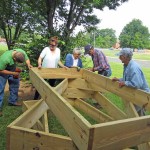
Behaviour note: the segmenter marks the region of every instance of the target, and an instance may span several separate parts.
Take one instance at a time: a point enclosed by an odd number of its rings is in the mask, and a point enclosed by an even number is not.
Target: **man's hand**
[[[28,69],[32,69],[30,68],[34,67],[30,64],[26,65],[28,66]]]
[[[112,79],[113,83],[115,81],[119,81],[119,79],[115,77],[113,78]]]
[[[94,72],[94,69],[92,68],[87,68],[87,70],[90,70],[88,71]]]
[[[125,82],[121,81],[120,83],[119,81],[119,86],[120,88],[124,86],[125,86]]]
[[[38,69],[41,69],[43,67],[40,65],[38,65]]]

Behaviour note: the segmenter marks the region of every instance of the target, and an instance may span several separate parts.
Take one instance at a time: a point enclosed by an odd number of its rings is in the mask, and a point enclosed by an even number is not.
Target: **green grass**
[[[150,50],[149,53],[135,52],[133,54],[133,59],[146,60],[150,60]],[[120,50],[110,50],[104,49],[106,50],[102,50],[106,56],[113,57],[117,57],[117,58],[119,57],[115,54],[119,53]]]
[[[7,126],[11,123],[18,117],[22,114],[22,109],[21,107],[9,106],[7,105],[8,93],[9,92],[5,93],[4,101],[3,110],[3,115],[4,116],[0,117],[0,137],[1,135],[0,142],[0,150],[5,150],[6,146],[6,130]]]

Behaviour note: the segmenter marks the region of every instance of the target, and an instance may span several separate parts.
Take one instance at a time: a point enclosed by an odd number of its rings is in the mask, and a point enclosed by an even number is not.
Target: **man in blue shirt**
[[[118,81],[119,83],[119,87],[122,87],[126,85],[127,86],[135,88],[140,89],[146,92],[150,92],[150,90],[147,83],[144,75],[140,67],[136,62],[132,60],[133,53],[132,52],[129,48],[125,48],[121,50],[118,55],[119,55],[119,59],[121,60],[124,65],[123,78],[116,78],[116,77],[111,80],[114,81]],[[142,108],[136,105],[135,106],[135,107],[139,115],[141,116],[145,115],[145,110]]]

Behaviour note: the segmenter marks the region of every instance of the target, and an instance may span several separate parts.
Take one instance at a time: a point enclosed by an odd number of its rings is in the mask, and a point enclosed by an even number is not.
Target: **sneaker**
[[[8,103],[9,106],[22,106],[22,104],[18,102],[14,103]]]

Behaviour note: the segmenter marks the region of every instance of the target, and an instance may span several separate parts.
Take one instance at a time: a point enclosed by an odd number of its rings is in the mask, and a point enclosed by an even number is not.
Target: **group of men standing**
[[[16,67],[17,63],[21,63],[26,62],[27,65],[29,69],[33,67],[32,66],[28,57],[26,53],[21,49],[13,49],[15,50],[10,50],[5,52],[5,53],[0,56],[0,116],[2,116],[2,107],[4,94],[4,90],[7,80],[8,80],[9,85],[10,97],[9,95],[8,105],[13,106],[21,106],[21,103],[17,102],[18,100],[19,78],[14,78],[14,75],[18,75],[20,74],[16,71]],[[49,68],[57,68],[58,66],[62,67],[66,69],[74,67],[78,67],[83,68],[82,61],[80,58],[81,53],[80,49],[76,48],[73,50],[73,54],[67,54],[64,65],[60,60],[60,49],[57,47],[58,43],[58,37],[55,36],[49,39],[49,46],[44,48],[41,53],[38,59],[38,68],[41,69],[42,67]],[[118,81],[119,83],[119,87],[127,86],[135,88],[140,89],[146,92],[150,92],[150,90],[147,83],[143,73],[140,67],[136,62],[132,60],[132,56],[133,54],[131,50],[126,48],[120,51],[118,55],[124,66],[123,76],[122,78],[118,78],[114,77],[111,81]],[[99,74],[104,76],[109,77],[111,76],[112,72],[111,68],[106,57],[102,51],[94,48],[92,45],[86,45],[84,48],[85,52],[84,53],[85,55],[88,54],[91,56],[93,62],[93,66],[92,68],[88,68],[88,70],[93,72],[97,71],[98,73]],[[134,105],[139,115],[145,115],[145,110],[144,110],[138,106]],[[52,86],[56,85],[55,84],[55,79],[51,79],[47,82]],[[39,95],[40,94],[36,91],[34,98],[34,99],[38,99]]]

